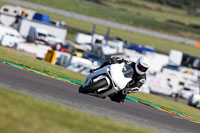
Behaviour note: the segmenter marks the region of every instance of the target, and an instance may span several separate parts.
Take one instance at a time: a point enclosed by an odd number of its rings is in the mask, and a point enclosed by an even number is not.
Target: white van
[[[166,78],[160,77],[148,77],[146,83],[147,84],[149,88],[151,93],[161,94],[164,95],[173,97],[176,93],[177,95],[177,90],[171,85],[170,85],[168,80]]]
[[[17,43],[25,42],[25,38],[24,40],[20,34],[19,34],[17,30],[13,29],[13,28],[2,25],[0,25],[0,32],[1,30],[0,35],[0,45],[10,47],[16,47],[17,45]]]

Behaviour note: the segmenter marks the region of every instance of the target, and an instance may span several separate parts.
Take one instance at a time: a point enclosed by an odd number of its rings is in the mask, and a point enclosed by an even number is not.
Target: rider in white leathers
[[[110,58],[99,67],[98,69],[104,67],[104,66],[117,63],[124,63],[129,65],[133,68],[134,72],[132,78],[132,80],[127,84],[126,89],[123,90],[111,95],[110,98],[112,101],[119,102],[124,102],[125,99],[127,94],[129,93],[133,93],[138,91],[141,86],[145,83],[146,79],[146,72],[148,69],[150,65],[148,59],[143,57],[140,57],[136,62],[128,61],[122,58],[118,57],[113,57],[111,58]],[[95,70],[91,70],[91,72],[95,71],[96,69]]]

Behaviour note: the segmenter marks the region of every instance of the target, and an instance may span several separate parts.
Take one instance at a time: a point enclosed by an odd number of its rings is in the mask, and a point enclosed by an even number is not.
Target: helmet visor
[[[125,65],[122,72],[123,72],[124,76],[128,78],[131,78],[133,74],[133,68],[131,66],[127,65]]]
[[[148,68],[143,66],[139,63],[137,66],[138,69],[142,72],[146,72]]]

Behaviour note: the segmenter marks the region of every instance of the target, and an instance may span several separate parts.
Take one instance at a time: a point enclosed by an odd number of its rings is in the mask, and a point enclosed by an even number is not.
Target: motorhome
[[[22,11],[23,12],[25,13],[25,17],[30,20],[32,19],[35,13],[35,11],[33,10],[28,9],[17,6],[5,5],[3,5],[0,10],[1,13],[6,14],[13,16],[22,15]]]
[[[86,44],[91,43],[102,42],[104,40],[104,36],[99,34],[96,34],[90,35],[82,33],[78,33],[78,35],[77,33],[74,39],[74,42],[80,44]]]
[[[56,44],[57,43],[64,43],[61,41],[62,40],[58,38],[51,34],[46,30],[39,28],[31,27],[29,31],[29,33],[27,37],[27,41],[30,42],[40,43],[41,45],[41,43],[47,45],[52,46]]]
[[[13,24],[18,23],[19,20],[17,20],[21,17],[23,17],[27,19],[31,20],[35,13],[35,11],[23,8],[16,6],[7,5],[3,5],[0,10],[0,19],[1,23],[5,25],[10,26],[15,25]]]
[[[63,42],[65,42],[67,33],[67,29],[66,27],[62,27],[47,23],[45,23],[38,21],[34,20],[22,19],[20,22],[19,28],[19,32],[22,36],[26,38],[30,33],[30,30],[34,29],[30,27],[34,27],[38,29],[42,29],[48,31],[48,33],[49,33],[53,36],[60,39]]]

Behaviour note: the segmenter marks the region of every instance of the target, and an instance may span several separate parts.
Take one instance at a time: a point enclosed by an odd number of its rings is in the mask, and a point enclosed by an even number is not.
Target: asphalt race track
[[[185,118],[161,111],[155,108],[150,107],[133,101],[127,100],[122,104],[117,103],[113,102],[108,99],[103,99],[92,96],[87,95],[78,93],[78,85],[67,83],[32,72],[17,68],[7,64],[0,63],[0,86],[13,89],[21,92],[27,94],[40,98],[49,100],[75,108],[85,112],[90,113],[101,116],[105,116],[117,120],[121,122],[127,122],[132,123],[146,127],[170,133],[200,133],[200,124],[191,121]]]

